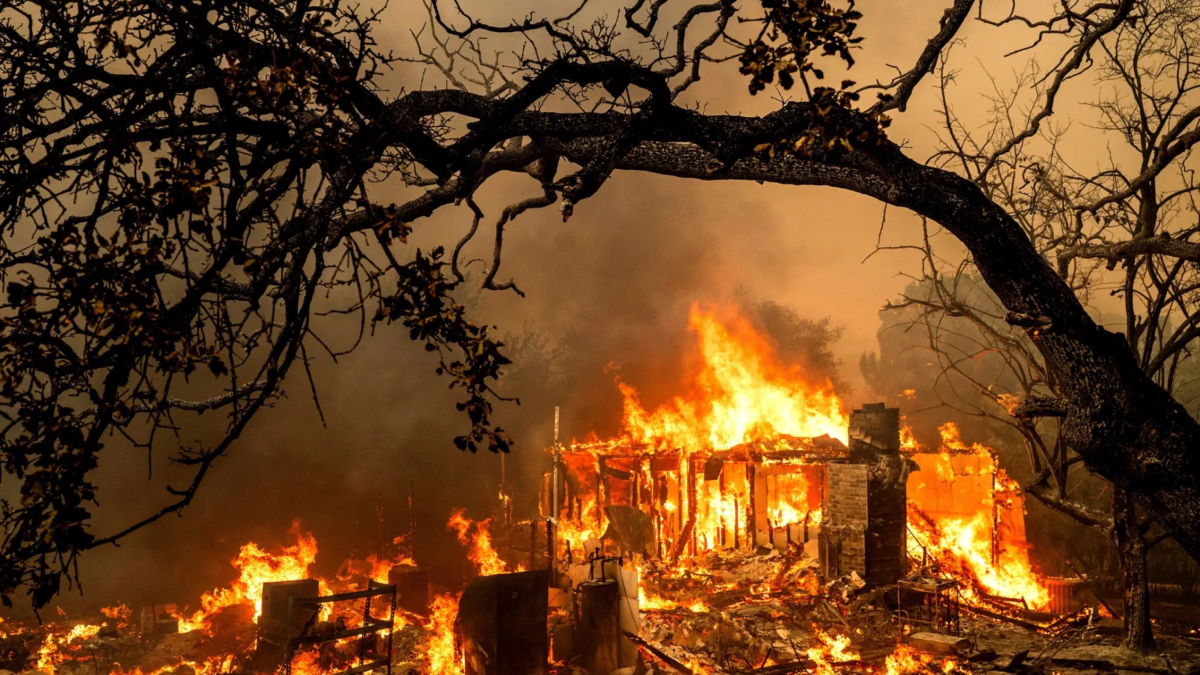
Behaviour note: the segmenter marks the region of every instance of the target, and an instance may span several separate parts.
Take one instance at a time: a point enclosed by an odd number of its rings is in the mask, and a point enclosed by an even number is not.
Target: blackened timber
[[[755,487],[756,467],[754,463],[749,463],[746,467],[746,478],[748,502],[747,505],[747,521],[745,529],[745,533],[749,544],[749,548],[754,549],[757,545],[757,529],[755,505],[755,497],[756,492]]]
[[[692,536],[695,528],[696,520],[696,516],[693,511],[690,515],[672,552],[671,559],[673,564],[677,563],[685,547],[693,541]]]
[[[1043,631],[1044,627],[1040,625],[996,612],[991,611],[964,603],[959,603],[959,608],[967,612],[1008,623],[1025,629],[1034,632],[1039,632]]]

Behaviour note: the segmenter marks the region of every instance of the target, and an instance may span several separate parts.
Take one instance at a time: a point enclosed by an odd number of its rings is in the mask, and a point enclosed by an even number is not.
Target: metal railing
[[[355,675],[375,670],[383,669],[391,675],[394,624],[396,608],[396,585],[368,581],[366,590],[308,598],[289,598],[287,635],[284,647],[283,675],[291,675],[292,665],[296,650],[301,646],[332,642],[359,636],[358,655],[359,665],[332,675]],[[336,628],[330,632],[312,633],[322,605],[349,601],[364,599],[363,624],[355,628]],[[367,663],[368,650],[365,635],[380,634],[386,631],[386,654]],[[371,616],[371,598],[389,597],[388,619],[376,619]],[[305,623],[298,636],[290,636],[296,608],[311,610],[311,615]]]

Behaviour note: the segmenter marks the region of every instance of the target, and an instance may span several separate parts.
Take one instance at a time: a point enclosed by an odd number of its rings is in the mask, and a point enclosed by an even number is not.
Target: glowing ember
[[[638,590],[638,610],[643,611],[667,611],[682,608],[694,613],[706,613],[712,610],[701,600],[695,599],[684,602],[677,602],[649,592],[641,585]]]
[[[288,536],[296,542],[278,552],[267,552],[254,542],[245,544],[231,563],[239,572],[239,578],[228,588],[218,589],[205,593],[200,600],[202,608],[190,618],[178,617],[180,632],[211,629],[211,617],[224,608],[236,605],[254,605],[254,621],[262,614],[262,583],[304,579],[309,577],[308,568],[313,562],[317,554],[317,544],[315,538],[309,533],[301,531],[299,521],[295,521]]]
[[[944,675],[954,672],[957,666],[957,662],[951,658],[942,659],[940,664],[936,664],[933,656],[916,652],[912,647],[900,643],[892,654],[888,656],[885,663],[887,675],[909,675],[928,674],[940,672]]]
[[[233,655],[222,657],[215,657],[199,662],[187,659],[150,671],[144,671],[140,668],[134,668],[126,671],[118,662],[109,675],[166,675],[178,672],[180,668],[186,666],[195,671],[197,675],[216,675],[231,672],[233,663]]]

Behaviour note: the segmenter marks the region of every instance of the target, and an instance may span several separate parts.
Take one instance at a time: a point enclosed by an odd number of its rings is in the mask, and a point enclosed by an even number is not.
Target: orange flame
[[[124,604],[120,604],[115,606],[102,608],[101,613],[106,617],[111,620],[114,628],[121,629],[128,627],[131,622],[132,611]]]
[[[109,675],[165,675],[177,672],[183,666],[190,667],[198,675],[218,675],[222,673],[228,673],[232,671],[233,655],[228,655],[209,658],[199,662],[188,659],[183,659],[179,662],[170,664],[148,672],[144,671],[140,667],[136,667],[131,670],[125,670],[119,663],[115,663]]]
[[[47,634],[42,644],[38,649],[35,670],[50,673],[57,673],[57,667],[71,657],[73,652],[80,650],[80,643],[96,636],[101,631],[101,625],[79,624],[64,632],[52,631]]]
[[[810,648],[806,652],[807,657],[813,662],[813,671],[818,675],[835,675],[833,664],[850,661],[856,661],[860,659],[860,655],[850,648],[850,638],[846,636],[830,636],[816,626],[812,626],[819,643]]]
[[[770,544],[779,547],[781,533],[792,543],[803,543],[811,537],[808,526],[821,523],[821,467],[809,467],[797,459],[762,461],[756,465],[752,481],[744,459],[726,459],[718,480],[705,480],[696,461],[739,445],[827,435],[848,442],[848,414],[829,382],[815,383],[796,367],[779,362],[766,339],[756,334],[748,322],[731,311],[708,311],[692,306],[688,327],[697,336],[699,365],[691,392],[651,411],[642,405],[637,390],[619,381],[624,400],[623,434],[617,439],[578,445],[564,460],[577,486],[568,518],[560,518],[559,537],[563,550],[577,551],[605,528],[599,501],[618,504],[630,502],[653,511],[660,552],[676,557],[689,548],[679,538],[689,534],[692,553],[759,541],[762,528],[757,519],[765,515]],[[977,600],[983,594],[1021,598],[1032,607],[1044,607],[1048,594],[1032,567],[1025,544],[1021,489],[1001,470],[990,449],[977,443],[966,444],[953,423],[941,426],[941,443],[936,453],[922,448],[908,424],[901,426],[901,449],[925,469],[909,477],[909,496],[914,505],[910,551],[914,556],[931,555],[941,570],[960,579]],[[612,450],[606,468],[629,473],[629,463],[614,467],[630,449],[641,456],[634,489],[606,482],[601,458]],[[674,601],[651,597],[643,599],[648,610],[678,607]],[[916,391],[905,389],[900,398],[915,399]],[[765,503],[753,509],[750,503],[762,497],[765,490]],[[636,500],[629,498],[632,489],[642,490]]]
[[[961,440],[961,434],[955,423],[947,423],[938,428],[943,441],[937,454],[926,453],[913,456],[927,473],[931,468],[937,483],[931,488],[926,482],[910,483],[910,553],[917,558],[929,554],[943,571],[968,582],[963,592],[967,600],[979,600],[979,590],[991,595],[1024,600],[1031,608],[1040,609],[1049,605],[1049,593],[1038,574],[1034,571],[1025,546],[1016,541],[1017,537],[1005,536],[1006,514],[1018,517],[1023,506],[1020,487],[999,467],[991,449],[978,443],[967,445]],[[944,506],[920,504],[919,500],[951,486],[965,494],[969,485],[974,485],[983,492],[979,503],[960,497],[954,505],[956,512],[947,512]]]
[[[462,675],[465,670],[464,658],[456,643],[454,625],[457,618],[459,595],[440,595],[435,598],[432,604],[432,612],[426,627],[429,634],[425,656],[429,673],[443,675]]]
[[[899,644],[893,653],[887,657],[885,663],[887,675],[914,675],[935,673],[939,671],[944,675],[949,675],[954,672],[957,667],[957,661],[952,658],[943,658],[940,664],[934,664],[935,660],[933,656],[916,652],[911,646],[904,644]],[[936,670],[932,666],[937,665]]]
[[[468,558],[475,564],[478,574],[482,576],[502,574],[510,571],[508,566],[499,556],[493,547],[490,529],[490,518],[477,522],[467,517],[463,509],[453,509],[447,527],[455,532],[460,543],[468,548]],[[520,572],[526,569],[518,564],[514,571]]]
[[[624,431],[629,439],[663,449],[683,449],[696,453],[710,448],[723,449],[781,434],[809,438],[827,435],[847,442],[848,417],[830,382],[810,384],[799,369],[778,363],[770,346],[742,317],[735,316],[722,323],[715,314],[692,306],[688,326],[697,335],[702,366],[696,382],[699,390],[691,399],[680,398],[651,412],[642,407],[636,390],[623,383],[617,383],[624,397]]]

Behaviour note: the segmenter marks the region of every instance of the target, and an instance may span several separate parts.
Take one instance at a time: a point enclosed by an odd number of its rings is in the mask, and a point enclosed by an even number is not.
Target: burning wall
[[[628,550],[636,539],[656,574],[661,589],[708,582],[704,595],[676,601],[648,594],[627,598],[634,612],[660,609],[711,612],[723,593],[821,592],[812,562],[793,556],[751,554],[758,547],[785,549],[823,560],[827,578],[855,572],[872,583],[884,584],[907,571],[910,557],[961,581],[968,600],[986,601],[989,596],[1019,598],[1036,608],[1047,596],[1030,564],[1024,543],[1021,494],[985,447],[964,444],[949,425],[936,452],[901,443],[900,412],[877,403],[848,414],[827,383],[810,383],[800,372],[775,362],[764,342],[743,324],[719,322],[714,315],[696,311],[691,318],[703,358],[695,392],[653,411],[644,410],[632,389],[626,387],[626,433],[618,438],[553,448],[558,471],[543,484],[543,515],[557,515],[559,546],[547,549],[545,523],[528,523],[517,537],[508,517],[475,523],[456,511],[449,523],[482,575],[521,570],[511,552],[528,555],[530,569],[577,561],[594,552],[606,533],[611,547]],[[198,613],[173,613],[184,635],[215,637],[231,625],[245,628],[263,613],[263,583],[307,579],[317,542],[297,529],[293,544],[279,553],[249,543],[235,560],[239,576],[231,586],[205,594]],[[465,655],[455,638],[460,596],[451,592],[431,598],[429,616],[399,613],[393,629],[415,631],[424,672],[463,673]],[[394,565],[412,562],[405,557],[374,556],[346,563],[335,578],[313,580],[321,595],[360,587],[366,580],[389,581]],[[50,672],[101,627],[83,625],[48,637],[37,659]],[[230,651],[187,661],[201,675],[229,671]],[[320,651],[298,660],[295,668],[306,675],[331,672]],[[352,626],[365,618],[344,605],[319,618]],[[343,664],[356,664],[352,641],[339,646]],[[146,673],[164,673],[180,664],[178,660],[168,666],[146,665]],[[701,566],[714,559],[729,570]]]
[[[967,581],[964,592],[978,597],[988,595],[1012,599],[1034,608],[1043,608],[1049,603],[1049,596],[1044,582],[1032,568],[1025,533],[1023,494],[1019,485],[1000,468],[991,450],[980,444],[964,445],[955,424],[941,426],[941,444],[937,452],[925,451],[913,453],[912,460],[920,467],[908,478],[910,556],[924,564],[934,564]]]
[[[553,447],[559,481],[546,480],[541,512],[557,517],[560,555],[576,560],[606,539],[610,546],[632,550],[612,522],[613,507],[629,507],[650,519],[653,540],[641,551],[673,562],[714,549],[801,546],[810,557],[820,557],[827,577],[855,572],[874,584],[891,583],[908,572],[911,559],[937,566],[965,582],[972,595],[1017,598],[1034,608],[1046,604],[1046,592],[1030,564],[1024,536],[1023,502],[1019,487],[1002,473],[989,449],[979,445],[965,446],[949,425],[936,453],[919,449],[902,427],[899,411],[875,403],[848,415],[828,382],[811,383],[802,372],[776,361],[767,343],[739,318],[724,318],[694,308],[690,320],[701,357],[693,391],[649,412],[633,388],[620,382],[625,401],[624,433],[617,438]]]

